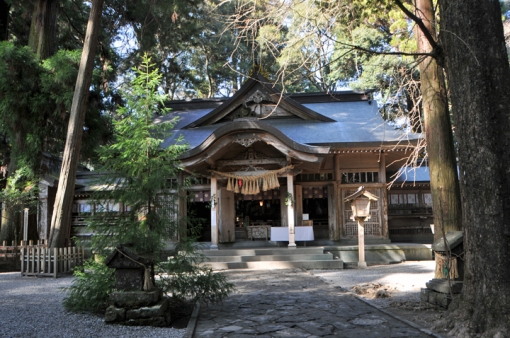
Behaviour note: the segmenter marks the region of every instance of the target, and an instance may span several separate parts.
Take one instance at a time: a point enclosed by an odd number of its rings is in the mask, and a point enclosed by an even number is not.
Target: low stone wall
[[[432,252],[430,245],[422,244],[405,244],[401,245],[393,244],[387,245],[369,245],[365,246],[365,260],[368,262],[382,262],[387,263],[407,261],[411,261],[432,260]],[[346,263],[353,262],[358,262],[358,246],[324,246],[324,253],[332,253],[334,258],[339,259]]]

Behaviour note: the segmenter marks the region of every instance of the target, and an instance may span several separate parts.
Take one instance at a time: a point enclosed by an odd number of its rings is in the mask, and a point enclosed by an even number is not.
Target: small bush
[[[95,311],[100,312],[106,309],[108,305],[108,299],[115,286],[115,270],[107,267],[102,260],[96,261],[90,258],[84,265],[74,272],[75,279],[70,287],[66,289],[67,295],[64,299],[63,303],[65,308],[72,311]]]
[[[204,261],[204,255],[199,253],[191,240],[184,240],[177,245],[175,255],[167,261],[163,262],[158,265],[158,272],[160,277],[156,284],[166,293],[175,298],[192,302],[199,301],[204,304],[221,302],[225,298],[234,291],[234,285],[226,280],[225,276],[219,273],[214,273],[211,268],[197,265]]]

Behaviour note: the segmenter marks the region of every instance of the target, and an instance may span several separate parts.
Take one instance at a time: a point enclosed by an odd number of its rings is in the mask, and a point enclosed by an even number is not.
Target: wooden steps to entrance
[[[211,266],[214,270],[241,269],[287,269],[292,268],[315,269],[343,269],[343,261],[333,258],[333,254],[329,253],[324,253],[324,247],[311,247],[309,248],[268,248],[234,249],[206,250],[202,251],[206,258],[203,264]]]

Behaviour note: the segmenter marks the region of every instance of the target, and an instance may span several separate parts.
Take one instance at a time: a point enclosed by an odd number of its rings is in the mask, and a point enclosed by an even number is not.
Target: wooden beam
[[[220,167],[238,165],[238,166],[245,165],[250,165],[257,164],[261,165],[268,164],[276,164],[282,166],[282,167],[287,165],[287,163],[286,159],[282,158],[268,158],[266,159],[257,159],[235,160],[220,160],[216,161],[217,166]]]

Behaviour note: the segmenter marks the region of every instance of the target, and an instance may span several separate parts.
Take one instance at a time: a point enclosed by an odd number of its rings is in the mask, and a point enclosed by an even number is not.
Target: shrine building
[[[390,241],[431,242],[432,205],[426,168],[424,177],[402,175],[406,180],[387,188],[391,176],[397,173],[422,135],[401,130],[383,120],[375,102],[369,92],[347,91],[332,93],[307,93],[283,95],[266,79],[258,74],[246,81],[232,97],[224,99],[199,99],[188,101],[173,101],[168,104],[172,111],[157,122],[163,122],[179,117],[173,135],[164,142],[164,146],[172,145],[182,136],[189,149],[179,158],[185,173],[197,178],[185,192],[188,201],[179,207],[180,217],[190,213],[204,220],[199,241],[207,243],[213,250],[221,245],[232,246],[242,242],[253,241],[284,244],[293,247],[302,242],[318,245],[341,243],[356,243],[358,229],[349,205],[343,202],[345,197],[351,195],[362,185],[379,199],[371,205],[371,217],[365,223],[365,236],[368,243],[390,243]]]

